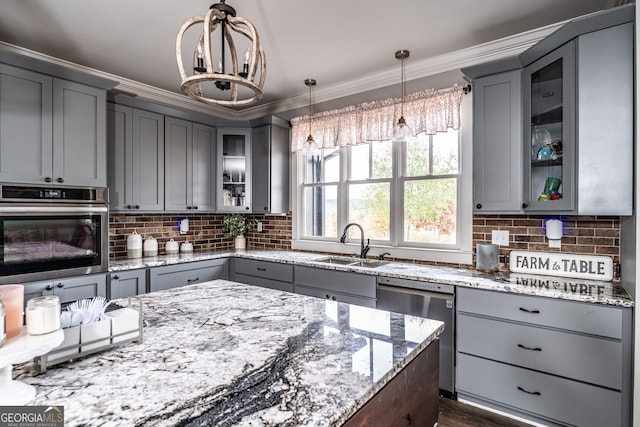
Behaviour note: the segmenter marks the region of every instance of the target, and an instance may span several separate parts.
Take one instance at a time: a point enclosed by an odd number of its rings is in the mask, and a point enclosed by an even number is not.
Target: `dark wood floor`
[[[445,397],[440,397],[438,427],[530,427],[530,425],[486,411],[480,409]]]

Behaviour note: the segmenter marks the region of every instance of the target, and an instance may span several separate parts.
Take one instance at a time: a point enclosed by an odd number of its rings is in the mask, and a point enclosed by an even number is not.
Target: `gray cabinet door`
[[[106,274],[99,274],[97,275],[89,275],[63,279],[54,281],[54,295],[58,295],[61,303],[71,302],[76,300],[98,296],[107,297]]]
[[[266,125],[252,129],[252,160],[251,167],[252,189],[252,213],[287,213],[289,209],[289,130],[275,125]]]
[[[133,152],[133,132],[132,128],[133,118],[133,111],[131,107],[124,106],[116,104],[109,104],[107,111],[107,154],[108,174],[107,179],[109,190],[109,208],[113,211],[126,210],[126,205],[133,205],[133,189],[132,174],[133,162],[132,158]]]
[[[54,182],[72,185],[79,185],[103,187],[107,185],[106,172],[106,90],[58,79],[53,80],[53,177]]]
[[[228,259],[221,259],[157,267],[151,269],[149,277],[149,286],[150,292],[165,290],[177,287],[200,283],[217,279],[228,279],[229,276]]]
[[[522,124],[521,69],[480,78],[474,80],[473,99],[473,177],[474,211],[480,213],[516,213],[521,212],[523,186],[522,181]]]
[[[164,115],[133,109],[133,121],[132,180],[132,209],[148,211],[163,211],[164,205]]]
[[[191,174],[192,160],[192,123],[188,121],[178,119],[171,117],[165,117],[165,174],[164,178],[165,182],[165,210],[172,210],[183,211],[191,207],[192,195],[192,178]]]
[[[53,160],[52,145],[52,78],[47,76],[4,64],[0,65],[0,181],[5,182],[30,183],[44,184],[47,177],[51,178]]]
[[[111,273],[109,278],[108,297],[110,300],[120,298],[124,298],[141,294],[146,292],[146,270],[134,270],[132,271],[127,271]]]
[[[192,161],[191,174],[192,172],[192,208],[201,211],[206,211],[211,212],[215,211],[216,197],[215,191],[216,187],[215,183],[216,169],[216,130],[212,127],[194,123],[193,128]]]

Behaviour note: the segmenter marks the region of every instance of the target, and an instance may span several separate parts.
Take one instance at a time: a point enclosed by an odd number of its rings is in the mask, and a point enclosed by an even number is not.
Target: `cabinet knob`
[[[268,211],[268,207],[266,205],[264,208],[265,211]]]
[[[247,205],[247,207],[245,207],[245,210],[249,210],[250,209]]]
[[[52,285],[47,285],[45,288],[45,290],[50,291],[54,288],[53,287]]]
[[[63,288],[64,286],[64,284],[60,282],[61,283],[59,283],[55,286],[58,288]]]
[[[61,177],[59,177],[55,180],[59,183],[63,183],[64,181],[65,180]]]
[[[50,177],[45,177],[44,181],[48,183],[52,182],[52,178]]]
[[[331,300],[332,299],[334,302],[336,300],[336,296],[332,296]]]
[[[186,206],[187,211],[188,210],[191,210],[193,208],[190,206]]]
[[[113,277],[112,275],[112,280],[119,280],[119,275],[114,275]]]
[[[477,204],[476,205],[476,209],[481,209],[482,207],[483,206],[479,203]]]
[[[132,205],[126,205],[127,210],[128,209],[132,209],[133,208]]]
[[[193,206],[192,209],[196,210],[199,208],[197,206]]]
[[[529,206],[528,205],[527,203],[522,203],[522,208],[525,209]]]
[[[330,299],[330,295],[328,294],[326,294],[325,297],[326,299]]]

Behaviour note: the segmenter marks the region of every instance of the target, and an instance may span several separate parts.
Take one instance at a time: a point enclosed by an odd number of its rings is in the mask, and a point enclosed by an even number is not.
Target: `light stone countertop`
[[[169,426],[178,425],[325,426],[341,425],[443,331],[444,326],[441,322],[221,280],[140,295],[144,311],[144,338],[142,343],[131,343],[78,360],[59,365],[43,374],[32,377],[28,363],[16,369],[19,379],[35,386],[38,392],[31,405],[63,405],[66,426]]]
[[[476,288],[480,289],[529,295],[623,307],[634,307],[634,302],[620,283],[537,275],[520,274],[499,272],[495,274],[488,274],[469,269],[435,266],[415,263],[391,261],[375,268],[329,264],[317,261],[329,255],[306,252],[266,250],[249,250],[198,252],[187,255],[163,256],[133,260],[111,260],[110,271],[118,271],[229,257],[239,257],[344,271],[350,271],[366,274]]]

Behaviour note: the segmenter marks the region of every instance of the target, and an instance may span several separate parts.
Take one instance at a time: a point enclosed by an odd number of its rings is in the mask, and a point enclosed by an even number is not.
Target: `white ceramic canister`
[[[127,237],[127,254],[128,258],[142,258],[142,253],[143,247],[142,240],[142,236],[135,231]]]
[[[156,239],[151,236],[145,240],[143,248],[143,254],[145,257],[152,256],[157,256],[158,254],[158,244]]]
[[[191,243],[187,241],[187,242],[182,243],[180,248],[180,252],[185,253],[189,253],[193,252],[193,247],[192,243]]]
[[[27,301],[26,312],[26,321],[27,333],[30,335],[43,335],[58,330],[61,326],[60,319],[61,307],[59,297],[54,295],[33,298]]]
[[[167,255],[171,255],[178,254],[179,252],[179,244],[172,237],[165,245],[165,252]]]

